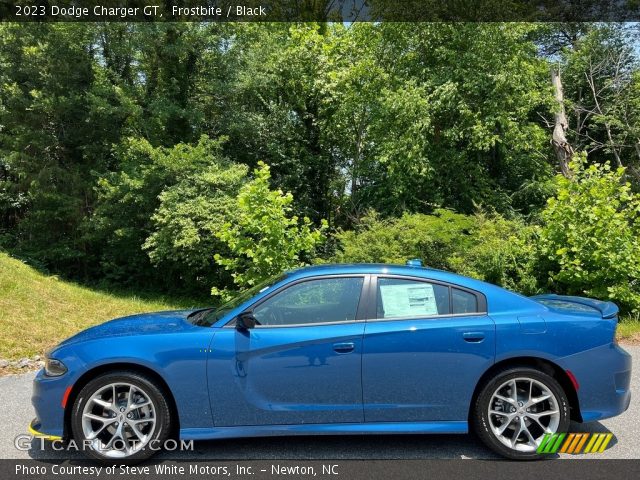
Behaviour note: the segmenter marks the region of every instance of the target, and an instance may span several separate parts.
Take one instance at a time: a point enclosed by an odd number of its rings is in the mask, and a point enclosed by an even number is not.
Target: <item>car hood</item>
[[[179,310],[177,311],[169,311],[140,314],[114,319],[98,325],[94,326],[82,331],[60,343],[59,346],[106,337],[139,335],[163,333],[175,333],[196,328],[185,319],[195,310]]]

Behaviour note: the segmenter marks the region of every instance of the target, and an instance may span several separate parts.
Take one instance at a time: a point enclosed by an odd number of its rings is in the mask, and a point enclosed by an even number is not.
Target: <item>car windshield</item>
[[[283,279],[286,275],[280,274],[272,277],[248,289],[241,292],[230,300],[223,304],[217,308],[213,308],[197,312],[191,315],[190,319],[194,324],[202,326],[210,326],[219,320],[230,311],[236,308],[257,294],[269,288]]]

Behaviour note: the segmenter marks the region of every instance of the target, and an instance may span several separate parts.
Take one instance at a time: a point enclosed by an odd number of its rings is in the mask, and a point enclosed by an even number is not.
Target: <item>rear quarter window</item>
[[[452,288],[452,314],[459,314],[474,313],[478,312],[478,304],[476,295],[472,293],[455,288]]]

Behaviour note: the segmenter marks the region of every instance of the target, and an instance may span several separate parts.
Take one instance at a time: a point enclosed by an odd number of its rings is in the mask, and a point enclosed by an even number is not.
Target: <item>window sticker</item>
[[[433,315],[437,315],[438,311],[433,286],[429,284],[418,285],[414,284],[404,285],[380,285],[380,291],[385,318],[392,317]]]

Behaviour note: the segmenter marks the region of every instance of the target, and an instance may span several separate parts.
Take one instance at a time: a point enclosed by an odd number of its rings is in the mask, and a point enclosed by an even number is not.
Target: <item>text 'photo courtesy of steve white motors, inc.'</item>
[[[114,478],[151,478],[196,477],[211,478],[230,477],[237,478],[250,477],[254,479],[281,477],[303,478],[307,477],[336,478],[340,477],[340,465],[336,463],[305,462],[295,463],[291,462],[273,463],[262,462],[256,463],[243,463],[221,462],[217,464],[186,464],[166,463],[155,465],[140,465],[136,466],[120,465],[101,466],[97,465],[80,465],[62,464],[36,465],[16,464],[14,473],[17,478],[34,477],[44,478],[89,477],[105,479]]]

